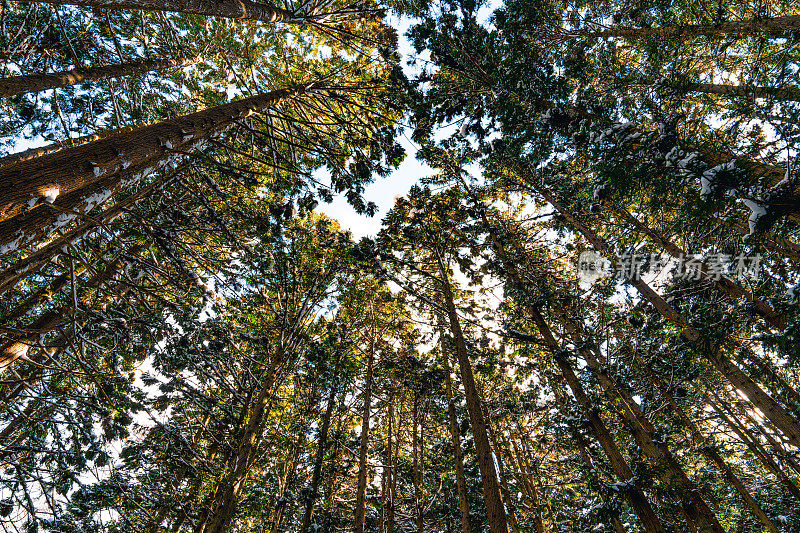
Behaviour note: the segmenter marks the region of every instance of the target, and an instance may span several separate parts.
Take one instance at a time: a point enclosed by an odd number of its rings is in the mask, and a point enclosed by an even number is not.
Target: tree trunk
[[[365,508],[367,477],[367,460],[369,440],[370,422],[370,407],[372,390],[373,368],[373,364],[375,348],[374,327],[370,337],[370,344],[367,354],[366,369],[361,432],[360,441],[358,478],[354,524],[354,533],[364,533],[365,527]]]
[[[386,533],[395,533],[395,510],[396,480],[397,476],[396,471],[396,466],[398,453],[396,451],[399,447],[399,424],[393,426],[394,416],[394,390],[391,390],[389,397],[388,411],[389,429],[387,439],[387,455],[389,459],[387,464],[389,477],[387,490],[388,494],[388,503],[386,515]],[[393,439],[392,431],[394,426],[397,436],[394,438],[395,454],[392,449]]]
[[[779,37],[800,29],[800,16],[795,15],[781,17],[749,19],[738,21],[726,21],[715,24],[694,24],[647,28],[615,27],[606,30],[582,32],[564,35],[564,39],[573,40],[578,39],[615,37],[630,39],[665,39],[690,38],[704,36],[729,36],[746,37],[754,34],[775,37]]]
[[[467,405],[483,487],[488,517],[490,533],[508,533],[508,528],[506,514],[501,495],[496,471],[481,406],[464,337],[456,310],[448,273],[441,257],[438,257],[438,263],[442,293],[460,370],[462,385],[464,386]]]
[[[705,393],[704,397],[710,406],[716,411],[719,416],[736,434],[754,456],[758,458],[765,468],[773,474],[796,499],[800,502],[800,488],[783,470],[772,458],[759,442],[750,435],[748,430],[740,425],[735,419],[735,415],[727,411],[723,403],[722,407],[715,402]]]
[[[445,367],[445,378],[446,398],[448,402],[448,414],[451,437],[454,450],[454,457],[460,514],[461,529],[462,533],[471,533],[471,529],[467,496],[467,491],[460,437],[455,401],[453,397],[451,371],[449,358],[449,354],[443,334],[443,327],[440,318],[440,344]]]
[[[133,61],[112,65],[83,68],[60,72],[41,74],[32,74],[0,78],[0,97],[5,97],[32,92],[36,92],[110,78],[128,76],[176,67],[182,67],[192,65],[200,62],[201,58],[180,58],[176,59],[146,60]]]
[[[0,168],[0,221],[10,219],[44,203],[57,205],[59,197],[80,190],[110,177],[116,177],[115,184],[104,198],[91,198],[84,201],[97,205],[108,198],[117,187],[127,187],[178,158],[181,152],[187,152],[207,140],[211,134],[218,134],[232,127],[237,121],[254,113],[261,113],[285,100],[318,89],[316,83],[273,91],[246,98],[191,114],[182,116],[18,163],[8,168]],[[29,228],[19,225],[13,249],[19,248],[21,242],[30,241],[25,235]]]
[[[613,437],[598,414],[591,399],[587,396],[580,382],[570,366],[561,354],[561,348],[541,315],[537,309],[531,309],[532,318],[543,337],[563,377],[582,409],[584,415],[589,422],[597,439],[609,460],[612,468],[620,481],[627,484],[624,493],[639,518],[646,532],[667,533],[641,489],[626,482],[634,478],[634,474],[621,452],[614,441]]]
[[[726,276],[721,276],[719,280],[709,279],[718,290],[736,299],[743,298],[752,303],[756,312],[770,325],[780,330],[785,329],[786,323],[785,318],[779,314],[767,303],[756,297],[748,290]],[[606,202],[616,214],[620,216],[624,222],[629,223],[672,256],[677,259],[684,259],[687,255],[684,250],[637,218],[632,215],[628,210],[610,202]],[[707,264],[704,260],[700,266],[700,270],[707,275],[709,271]]]
[[[152,11],[163,11],[238,19],[254,20],[272,24],[281,22],[292,24],[301,24],[315,21],[316,16],[297,16],[285,9],[266,3],[255,2],[251,0],[221,0],[217,1],[199,0],[44,0],[45,3],[56,5],[74,5],[91,8],[114,10],[126,9]]]
[[[714,445],[710,444],[701,446],[701,452],[719,467],[726,479],[745,502],[755,517],[759,519],[769,533],[778,533],[778,529],[755,500],[735,473],[723,459]],[[657,388],[662,396],[668,401],[676,414],[686,427],[690,430],[692,437],[698,445],[705,442],[705,438],[695,423],[676,401],[662,380],[657,376],[636,351],[632,350],[635,357],[645,372],[651,384]]]
[[[645,300],[655,307],[658,312],[677,327],[688,341],[695,345],[699,353],[705,357],[735,388],[743,392],[752,404],[759,408],[772,423],[783,432],[788,441],[800,448],[800,423],[784,408],[727,357],[719,346],[715,347],[709,346],[698,330],[691,326],[687,320],[639,277],[628,280]],[[569,223],[573,228],[584,236],[594,247],[608,258],[615,260],[616,256],[613,247],[601,238],[573,215],[548,189],[534,182],[530,183]]]
[[[415,393],[412,411],[412,471],[414,494],[414,503],[416,529],[417,533],[423,533],[424,529],[424,523],[423,510],[424,506],[422,486],[423,481],[421,461],[422,453],[421,439],[419,435],[420,430],[419,409],[420,395]]]
[[[601,387],[623,423],[627,426],[638,446],[645,456],[652,461],[660,479],[677,500],[690,520],[696,524],[701,532],[716,533],[724,533],[724,530],[711,510],[702,498],[696,486],[688,477],[665,443],[657,443],[655,439],[656,429],[629,393],[613,379],[599,359],[602,355],[587,346],[574,323],[561,311],[555,311],[556,316],[570,335],[579,352],[595,375]]]
[[[70,319],[69,313],[65,313],[62,308],[47,311],[25,328],[27,333],[14,340],[10,340],[0,347],[0,373],[5,372],[18,358],[26,356],[30,348],[35,345],[38,339],[43,335],[56,329]],[[113,277],[125,266],[126,262],[121,258],[117,258],[96,274],[86,281],[84,289],[95,289]],[[128,250],[127,255],[135,257],[144,246],[137,245]]]
[[[201,533],[223,533],[227,531],[235,512],[239,496],[248,476],[260,442],[269,405],[272,395],[272,389],[280,366],[284,363],[285,353],[279,346],[270,365],[261,379],[261,388],[250,410],[250,415],[241,437],[239,446],[232,458],[229,472],[225,475],[218,486],[212,509],[212,517],[207,517],[205,521],[208,525],[200,528]]]
[[[313,515],[314,504],[318,495],[319,484],[321,480],[324,461],[325,449],[330,424],[335,404],[336,386],[331,386],[327,401],[327,405],[320,430],[319,435],[310,491],[305,507],[302,523],[300,530],[301,533],[308,533]]]

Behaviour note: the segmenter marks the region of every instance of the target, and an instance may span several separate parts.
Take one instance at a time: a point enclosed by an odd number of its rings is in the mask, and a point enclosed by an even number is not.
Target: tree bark
[[[242,99],[198,112],[168,120],[18,163],[8,168],[0,168],[0,221],[10,219],[42,204],[54,204],[60,197],[87,187],[110,177],[116,177],[117,187],[129,186],[178,158],[181,152],[186,152],[207,140],[210,135],[220,133],[232,127],[237,121],[254,113],[260,113],[288,99],[318,89],[316,84],[282,89]],[[15,239],[20,242],[25,241],[26,227],[21,226]],[[113,193],[114,186],[106,197],[84,200],[98,205]],[[13,249],[20,247],[17,242]]]
[[[374,327],[370,337],[368,352],[365,354],[367,358],[366,364],[365,387],[364,392],[361,433],[360,440],[358,480],[354,524],[354,533],[364,533],[365,525],[365,508],[367,477],[367,458],[369,441],[370,421],[370,407],[372,390],[373,370],[373,365],[375,348]]]
[[[486,427],[472,369],[467,350],[466,343],[456,310],[448,273],[441,257],[437,257],[443,298],[459,365],[462,384],[465,390],[466,401],[471,424],[487,510],[490,533],[508,533],[508,527],[505,509],[503,503]]]
[[[182,67],[192,65],[200,62],[201,58],[178,58],[176,59],[146,60],[132,61],[118,64],[83,68],[51,73],[22,75],[0,78],[0,97],[5,97],[32,92],[36,92],[110,78],[128,76],[175,67]]]
[[[45,3],[56,5],[75,5],[84,7],[114,10],[130,9],[135,10],[176,12],[190,14],[259,21],[272,24],[278,23],[299,24],[313,22],[316,17],[310,16],[296,15],[285,9],[266,3],[255,2],[251,0],[221,0],[217,1],[201,0],[44,0]]]
[[[471,533],[466,483],[458,422],[452,388],[451,370],[448,351],[443,334],[443,327],[440,321],[440,344],[445,367],[445,380],[446,397],[448,404],[448,416],[452,443],[454,450],[454,457],[457,487],[459,502],[461,529],[462,533]]]

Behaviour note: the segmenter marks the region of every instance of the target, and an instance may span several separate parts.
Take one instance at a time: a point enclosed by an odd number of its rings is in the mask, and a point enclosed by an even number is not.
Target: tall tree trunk
[[[39,92],[44,90],[63,87],[110,78],[128,76],[175,67],[182,67],[192,65],[202,61],[200,58],[179,58],[175,59],[147,60],[132,61],[118,64],[75,69],[67,71],[41,74],[32,74],[0,78],[0,97],[5,97],[32,92]]]
[[[115,183],[120,187],[129,186],[179,158],[181,152],[187,152],[208,139],[210,135],[225,131],[250,114],[263,112],[285,100],[319,88],[316,84],[282,89],[246,98],[194,113],[175,118],[18,163],[8,168],[0,168],[0,221],[14,217],[43,204],[57,204],[59,197],[87,187],[109,177],[116,177]],[[31,239],[25,237],[28,227],[20,226],[14,248]],[[114,193],[113,187],[105,198],[92,200],[96,206]]]
[[[305,506],[302,524],[300,530],[301,533],[308,533],[313,515],[313,510],[318,494],[319,484],[321,480],[324,461],[325,449],[331,420],[335,404],[336,385],[330,387],[327,404],[319,434],[310,490]]]
[[[387,437],[387,455],[389,459],[387,463],[388,471],[388,505],[386,515],[386,533],[394,533],[395,529],[395,508],[396,480],[397,476],[396,469],[397,458],[398,454],[392,450],[393,442],[392,428],[396,428],[394,431],[396,434],[394,446],[396,451],[399,447],[399,430],[400,424],[394,425],[394,403],[395,393],[392,389],[389,396],[388,411],[389,429]]]
[[[714,444],[703,445],[705,439],[699,428],[673,397],[664,383],[652,370],[639,354],[633,349],[634,356],[644,370],[650,382],[669,403],[677,416],[690,431],[694,440],[698,445],[702,445],[701,451],[707,457],[721,470],[725,478],[745,502],[752,513],[764,525],[765,529],[771,533],[778,533],[778,530],[732,469],[723,459]]]
[[[769,304],[754,296],[751,291],[726,276],[722,276],[718,279],[709,278],[712,284],[720,291],[736,299],[742,298],[751,302],[756,312],[770,325],[780,330],[785,329],[786,323],[785,318],[774,310]],[[676,259],[682,259],[688,256],[684,250],[631,214],[628,210],[610,202],[604,202],[619,216],[626,222],[632,225],[638,230]],[[709,268],[704,260],[699,267],[704,274],[709,275]]]
[[[721,346],[713,346],[676,310],[639,277],[627,280],[658,312],[677,327],[688,341],[695,345],[699,353],[705,357],[735,388],[743,392],[752,404],[760,409],[769,420],[784,433],[785,437],[794,445],[800,447],[800,422],[795,418],[746,374],[725,354]],[[579,220],[546,188],[532,181],[529,183],[563,216],[574,229],[580,233],[599,251],[611,260],[616,260],[615,252],[612,246]]]
[[[297,16],[288,10],[266,3],[262,3],[251,0],[221,0],[212,2],[207,0],[43,0],[47,3],[55,5],[75,5],[84,7],[115,10],[127,9],[153,11],[166,11],[238,19],[254,20],[272,24],[280,22],[294,24],[301,24],[314,21],[314,16]]]
[[[442,294],[459,365],[462,383],[464,387],[467,405],[484,493],[488,516],[489,526],[491,533],[508,533],[508,528],[506,514],[501,495],[498,480],[480,400],[477,390],[467,349],[466,343],[455,306],[453,294],[449,279],[449,274],[440,255],[438,264]]]
[[[756,35],[779,37],[800,29],[800,15],[790,15],[781,17],[749,19],[738,21],[725,21],[715,24],[691,24],[645,28],[637,28],[620,26],[598,31],[577,32],[554,37],[567,40],[616,37],[630,39],[665,39],[690,38],[704,36],[729,36],[744,37]]]
[[[466,483],[457,414],[453,395],[452,384],[451,369],[449,357],[449,351],[443,333],[442,319],[440,319],[440,344],[445,367],[445,378],[446,398],[448,402],[448,416],[452,443],[454,450],[454,455],[457,489],[459,502],[461,529],[462,533],[471,533]]]
[[[358,478],[354,524],[354,533],[364,533],[365,525],[365,511],[367,476],[367,459],[369,442],[370,422],[370,407],[372,390],[374,351],[375,353],[375,332],[373,327],[370,337],[368,352],[365,354],[367,358],[366,365],[365,385],[363,397],[363,406],[359,456],[359,463]]]
[[[800,503],[800,488],[783,470],[772,458],[757,439],[754,438],[746,428],[739,424],[734,415],[722,403],[718,404],[706,394],[704,394],[705,400],[717,413],[720,418],[736,433],[739,438],[753,455],[758,458],[764,467],[773,474],[794,497]]]
[[[417,533],[423,533],[424,529],[424,500],[422,488],[423,480],[421,461],[422,461],[422,447],[420,435],[420,418],[419,411],[420,395],[415,393],[412,410],[412,474],[414,494],[414,505],[416,529]]]
[[[527,452],[522,441],[522,431],[518,422],[516,427],[520,432],[519,437],[520,439],[519,446],[512,436],[509,437],[509,441],[512,447],[524,489],[533,507],[534,517],[533,515],[534,533],[545,533],[544,521],[541,510],[542,504],[538,489],[532,480],[534,476],[533,468],[525,452]]]
[[[240,438],[239,446],[231,458],[229,471],[223,478],[217,487],[216,495],[213,502],[212,515],[204,520],[208,525],[199,529],[203,533],[224,533],[228,529],[235,512],[239,496],[249,474],[261,440],[269,404],[272,397],[272,391],[280,366],[285,362],[285,354],[283,348],[279,346],[270,364],[261,379],[261,388],[250,409],[248,419]]]
[[[609,460],[612,468],[620,481],[625,483],[634,478],[634,474],[621,452],[614,441],[613,437],[598,414],[592,401],[587,395],[571,367],[565,360],[560,347],[543,318],[537,309],[531,309],[531,314],[535,324],[544,338],[545,343],[553,355],[554,361],[590,424],[597,439]],[[664,528],[641,489],[632,485],[627,485],[624,492],[626,497],[640,520],[646,532],[666,533]]]
[[[724,533],[724,530],[711,510],[701,496],[696,486],[688,477],[665,443],[656,441],[656,429],[629,393],[614,380],[599,360],[603,356],[586,344],[584,339],[571,319],[567,317],[563,311],[557,310],[555,314],[572,338],[579,352],[595,375],[601,387],[623,423],[627,426],[639,448],[655,465],[655,469],[663,483],[676,498],[686,514],[698,527],[701,532],[716,533]],[[536,310],[538,321],[541,316]]]

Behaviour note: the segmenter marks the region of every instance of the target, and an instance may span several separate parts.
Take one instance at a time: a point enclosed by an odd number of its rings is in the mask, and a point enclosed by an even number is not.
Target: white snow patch
[[[52,205],[60,194],[60,187],[57,185],[52,185],[45,189],[42,193],[42,197],[44,201]]]

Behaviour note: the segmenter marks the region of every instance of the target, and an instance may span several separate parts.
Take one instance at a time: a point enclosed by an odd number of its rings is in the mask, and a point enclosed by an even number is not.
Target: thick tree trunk
[[[225,131],[250,114],[263,112],[285,100],[316,89],[315,83],[265,93],[133,130],[15,164],[8,168],[0,168],[0,221],[10,219],[42,204],[56,204],[60,196],[69,194],[114,176],[117,187],[109,184],[110,190],[104,198],[91,197],[84,201],[97,205],[109,197],[118,187],[129,186],[180,157],[180,152],[186,152],[203,143],[212,135]],[[13,249],[18,248],[20,242],[31,241],[26,237],[27,227],[19,224]],[[6,243],[0,240],[0,247]]]
[[[749,19],[738,21],[726,21],[714,24],[681,25],[645,28],[636,28],[619,26],[599,31],[590,31],[564,35],[563,39],[578,39],[615,37],[630,39],[665,39],[690,38],[704,36],[729,36],[746,37],[752,35],[779,37],[800,29],[800,16],[791,15],[782,17]]]
[[[366,364],[365,385],[363,397],[363,406],[359,456],[359,463],[358,478],[354,524],[354,533],[364,533],[365,525],[365,511],[367,476],[367,460],[369,440],[370,424],[370,407],[372,390],[373,370],[373,364],[375,352],[375,332],[372,330],[368,352],[365,354],[367,358]]]
[[[332,386],[329,392],[326,409],[320,429],[310,490],[306,503],[300,533],[308,533],[313,516],[313,511],[316,500],[318,496],[318,490],[321,479],[324,462],[325,449],[332,416],[335,405],[336,386]]]
[[[778,529],[768,517],[761,507],[752,496],[742,482],[731,468],[723,459],[714,445],[710,444],[702,446],[701,452],[718,466],[727,480],[745,502],[755,517],[759,519],[769,533],[778,533]],[[696,424],[676,401],[663,382],[635,350],[631,350],[645,372],[651,384],[657,388],[661,395],[668,401],[676,415],[690,431],[694,440],[698,445],[706,441]]]
[[[553,355],[556,364],[590,424],[597,439],[609,460],[611,466],[620,481],[625,483],[634,478],[634,474],[621,452],[614,441],[613,437],[598,414],[591,399],[587,396],[577,377],[562,355],[560,346],[552,334],[549,327],[537,309],[531,309],[532,318],[543,337],[547,346]],[[645,495],[637,486],[627,485],[624,492],[626,497],[640,520],[645,531],[665,533],[665,529],[659,520]]]
[[[458,421],[452,387],[451,368],[449,358],[449,352],[444,337],[441,322],[440,325],[440,343],[445,369],[446,382],[445,380],[446,397],[448,404],[448,416],[452,443],[454,450],[454,455],[457,489],[459,502],[461,529],[462,533],[472,533],[469,516],[466,481],[463,462]]]
[[[134,61],[111,65],[82,68],[59,72],[40,74],[32,74],[0,78],[0,97],[7,97],[15,95],[69,86],[92,81],[118,77],[128,76],[175,67],[182,67],[192,65],[200,62],[201,58],[178,58],[176,59],[146,60]]]
[[[655,469],[665,486],[674,496],[690,520],[696,524],[700,532],[717,533],[725,533],[714,514],[702,498],[696,486],[688,477],[665,443],[656,443],[656,429],[629,393],[613,379],[599,359],[603,356],[587,346],[582,336],[573,322],[560,311],[555,311],[556,315],[573,340],[579,351],[596,377],[604,392],[622,421],[628,428],[642,453],[654,463]]]
[[[314,20],[314,16],[296,16],[285,9],[266,3],[255,2],[251,0],[221,0],[217,1],[201,0],[44,0],[45,3],[57,5],[75,5],[84,7],[115,10],[127,9],[151,11],[164,11],[238,19],[255,20],[272,24],[280,22],[294,24],[308,23]]]
[[[440,256],[438,263],[442,293],[460,370],[462,384],[465,390],[466,401],[471,424],[487,510],[490,533],[508,533],[508,528],[506,514],[501,495],[496,471],[480,401],[463,333],[456,310],[448,273]]]

